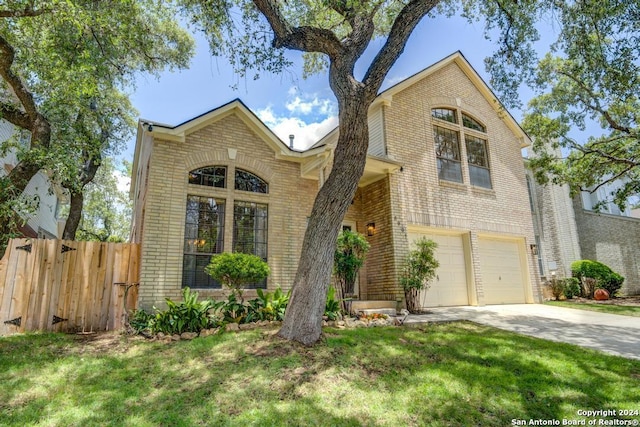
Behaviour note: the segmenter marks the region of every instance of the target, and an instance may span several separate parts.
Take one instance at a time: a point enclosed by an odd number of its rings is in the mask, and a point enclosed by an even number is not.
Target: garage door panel
[[[420,302],[422,307],[469,305],[467,282],[466,265],[462,237],[458,235],[443,235],[423,233],[413,233],[408,236],[411,246],[420,238],[425,237],[435,241],[438,245],[435,251],[435,256],[440,264],[436,271],[436,276],[431,282],[430,288],[426,291],[421,292],[420,297]]]
[[[525,295],[519,244],[515,241],[483,239],[479,239],[480,261],[485,304],[525,303]]]

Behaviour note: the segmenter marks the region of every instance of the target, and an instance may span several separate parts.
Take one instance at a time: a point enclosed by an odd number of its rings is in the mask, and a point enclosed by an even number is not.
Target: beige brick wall
[[[640,219],[606,214],[600,214],[590,211],[584,210],[579,195],[573,201],[582,257],[584,259],[596,260],[605,264],[624,277],[625,281],[621,290],[622,295],[640,295],[640,264],[638,253],[640,238]]]
[[[233,200],[264,203],[268,204],[268,263],[273,271],[267,282],[268,288],[275,288],[278,284],[287,289],[292,285],[301,249],[302,239],[318,186],[317,181],[300,178],[300,164],[276,159],[273,150],[261,139],[236,115],[232,114],[187,136],[185,143],[155,139],[151,153],[146,196],[145,213],[143,220],[140,301],[141,307],[162,306],[165,297],[180,299],[181,292],[184,226],[187,194],[219,198],[226,200],[225,231],[225,251],[231,250],[233,226]],[[188,171],[211,165],[227,165],[227,189],[222,189],[188,184]],[[233,187],[234,168],[241,168],[256,174],[269,183],[269,195],[236,191]],[[209,290],[200,290],[201,296],[217,296],[221,291]],[[235,156],[228,148],[236,150]]]
[[[403,164],[403,170],[391,176],[391,191],[394,206],[401,208],[393,213],[395,248],[395,264],[399,265],[406,254],[407,246],[406,226],[411,224],[467,231],[471,231],[471,246],[475,283],[481,305],[483,291],[479,263],[476,254],[478,250],[477,234],[482,233],[525,239],[526,255],[530,282],[533,286],[534,300],[539,300],[540,292],[536,261],[529,251],[529,245],[535,243],[533,227],[520,145],[517,139],[498,114],[454,62],[395,95],[384,111],[388,154]],[[489,190],[469,185],[468,169],[463,162],[463,184],[439,182],[432,126],[431,108],[447,107],[466,112],[487,126],[486,135],[493,188]],[[461,136],[461,157],[466,159],[466,149]]]
[[[536,184],[532,172],[526,171],[533,186],[533,199],[534,209],[533,216],[535,233],[539,236],[540,246],[539,250],[543,265],[542,277],[546,279],[551,277],[551,268],[555,266],[557,277],[571,277],[571,263],[578,260],[581,256],[573,204],[569,194],[569,189],[567,185],[560,186],[551,184],[544,186]]]

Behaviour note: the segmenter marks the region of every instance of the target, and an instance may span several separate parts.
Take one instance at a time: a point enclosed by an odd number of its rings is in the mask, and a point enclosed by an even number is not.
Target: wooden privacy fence
[[[139,244],[109,243],[35,239],[13,239],[9,243],[4,256],[0,262],[0,336],[19,332],[40,330],[68,332],[113,330],[123,326],[123,317],[126,312],[137,307],[140,257]]]

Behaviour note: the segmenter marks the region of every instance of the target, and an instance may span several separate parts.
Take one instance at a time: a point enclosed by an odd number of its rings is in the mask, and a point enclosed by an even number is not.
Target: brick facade
[[[594,212],[583,209],[579,195],[573,201],[576,222],[579,234],[580,249],[583,259],[598,260],[626,278],[620,293],[624,295],[640,295],[640,263],[638,256],[640,237],[640,219]]]
[[[364,235],[368,223],[375,223],[375,234],[366,237],[372,246],[359,277],[359,294],[362,299],[402,299],[404,295],[398,283],[398,273],[409,249],[408,228],[413,227],[456,233],[464,238],[471,304],[484,304],[481,248],[483,240],[499,238],[517,243],[527,302],[539,301],[540,295],[536,260],[528,249],[535,241],[521,149],[525,135],[505,111],[496,109],[497,101],[460,54],[456,54],[409,80],[410,85],[385,91],[374,104],[369,122],[376,152],[369,158],[363,179],[345,219]],[[131,195],[135,198],[133,240],[142,242],[142,261],[140,301],[142,307],[159,306],[166,297],[179,299],[181,291],[186,195],[214,197],[226,201],[225,250],[230,250],[233,224],[232,208],[234,200],[268,204],[268,262],[273,272],[266,286],[289,288],[293,283],[308,215],[319,186],[330,171],[332,146],[337,137],[336,131],[305,153],[296,153],[279,148],[282,144],[244,108],[226,105],[227,114],[210,113],[215,120],[206,114],[178,127],[150,132],[140,125],[134,166],[136,173]],[[469,114],[485,125],[492,189],[470,185],[464,143],[462,139],[463,184],[438,180],[431,109],[444,107]],[[232,184],[223,189],[188,184],[187,176],[190,170],[213,165],[227,166],[227,180],[238,167],[260,176],[269,183],[269,195],[235,191]],[[220,291],[206,290],[203,295],[218,296]]]
[[[519,241],[526,263],[527,286],[531,289],[527,302],[540,301],[540,292],[536,261],[528,249],[535,241],[519,138],[505,123],[503,116],[506,112],[499,113],[463,71],[458,63],[454,61],[399,92],[393,94],[392,98],[384,108],[386,142],[388,155],[403,165],[402,171],[390,176],[390,187],[393,210],[391,231],[394,235],[394,266],[400,266],[408,250],[407,226],[421,226],[436,230],[448,230],[469,234],[472,276],[478,304],[483,304],[483,288],[479,252],[479,238],[489,236],[512,238]],[[441,181],[438,177],[431,110],[443,107],[465,112],[485,124],[492,185],[492,190],[469,185],[468,168],[462,167],[463,183]],[[401,295],[398,285],[387,285],[387,291],[394,289]],[[464,142],[461,138],[462,159],[466,157]]]
[[[273,271],[267,282],[267,288],[288,287],[293,281],[301,249],[306,223],[318,186],[317,181],[300,178],[300,164],[276,159],[273,150],[235,114],[231,114],[205,127],[187,135],[185,142],[179,142],[152,138],[148,142],[153,144],[148,157],[148,178],[144,206],[144,217],[138,221],[145,225],[136,232],[140,237],[142,248],[140,303],[142,307],[161,306],[165,297],[179,300],[181,293],[185,214],[187,195],[212,197],[226,201],[224,243],[225,251],[230,249],[233,237],[233,201],[244,201],[268,204],[268,263]],[[227,166],[227,189],[188,184],[188,171],[211,165]],[[269,194],[260,194],[235,190],[231,180],[237,167],[258,175],[269,183]],[[200,290],[201,296],[216,296],[222,293],[218,290]]]

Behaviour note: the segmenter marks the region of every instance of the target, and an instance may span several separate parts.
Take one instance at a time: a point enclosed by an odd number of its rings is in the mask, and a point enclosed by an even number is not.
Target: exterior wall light
[[[375,233],[375,223],[371,222],[373,223],[368,223],[366,227],[367,232],[367,236],[373,236]]]
[[[537,256],[539,252],[538,253],[538,248],[537,244],[531,244],[530,247],[532,255]]]

